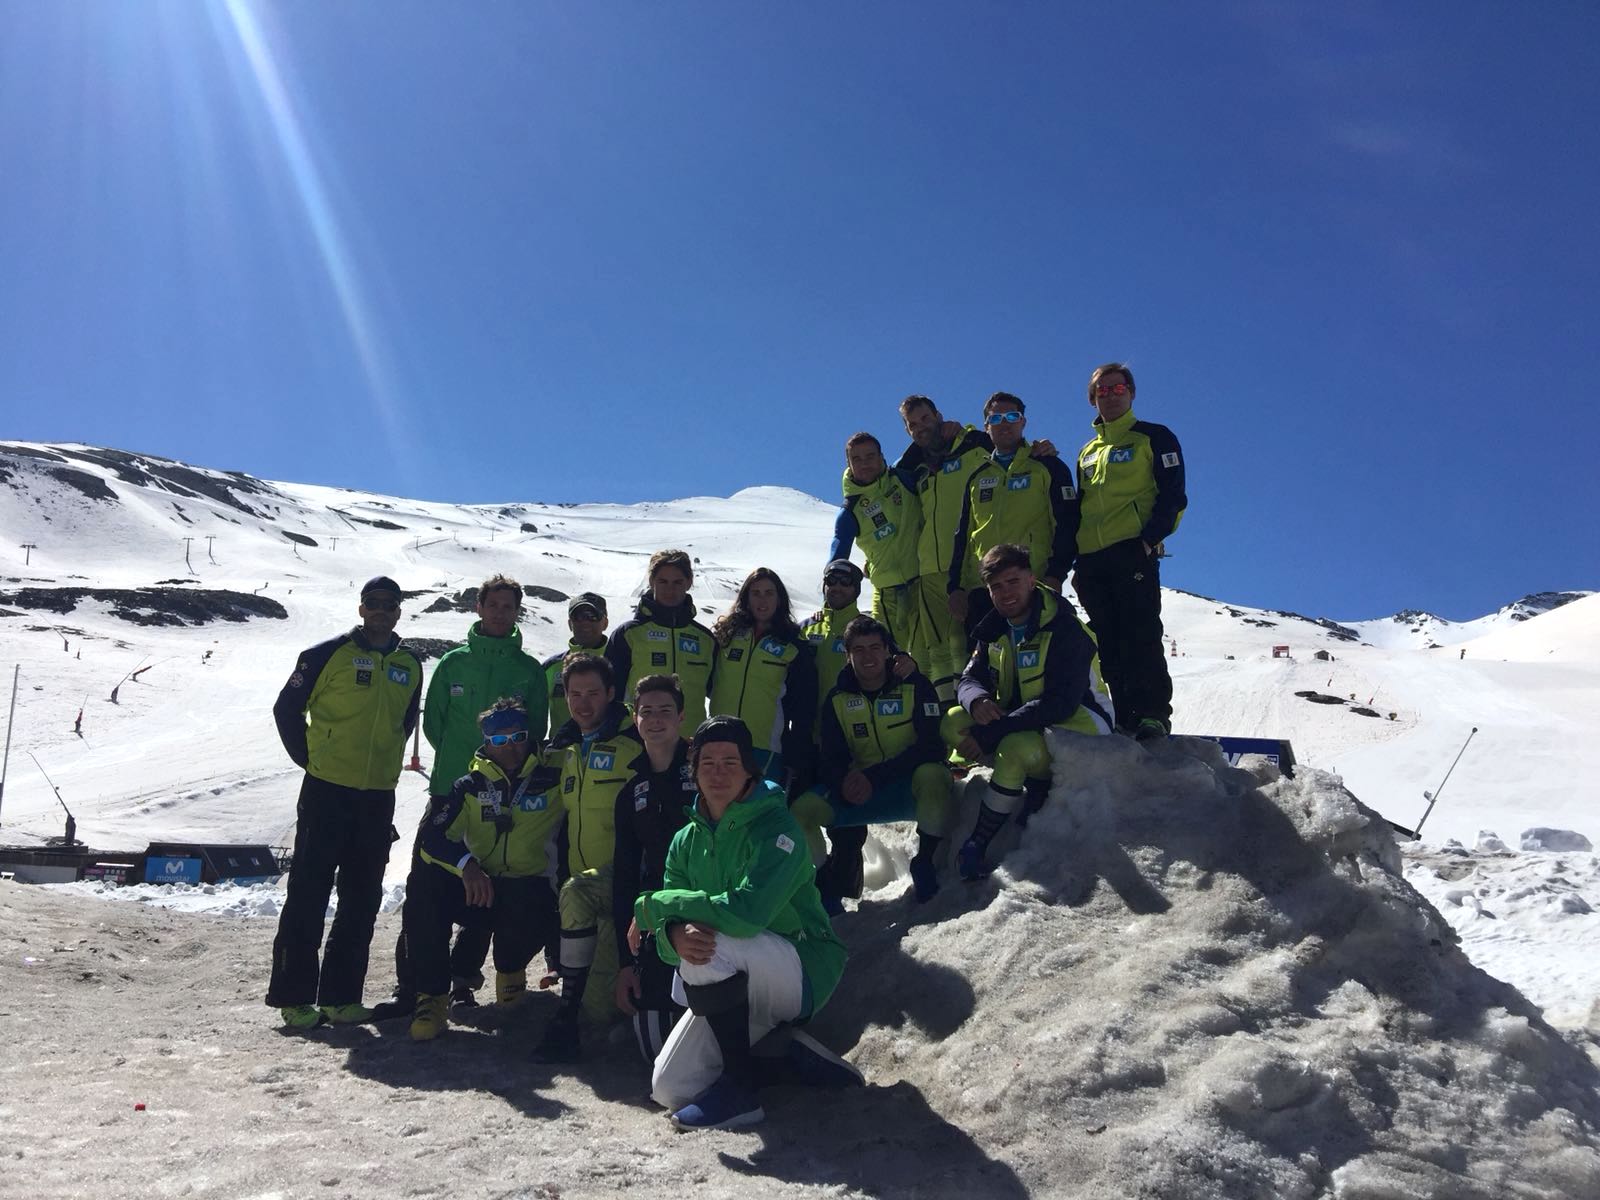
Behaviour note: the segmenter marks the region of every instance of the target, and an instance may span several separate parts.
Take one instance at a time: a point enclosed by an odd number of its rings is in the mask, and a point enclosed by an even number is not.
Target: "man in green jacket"
[[[358,608],[361,625],[304,651],[274,705],[273,715],[286,752],[305,772],[299,796],[292,862],[276,938],[266,1003],[280,1009],[286,1026],[303,1030],[326,1022],[353,1023],[369,1020],[373,1012],[361,1003],[371,942],[393,831],[395,792],[406,743],[417,721],[422,666],[393,632],[400,615],[401,590],[392,578],[379,575],[362,586]],[[339,903],[320,963],[319,952],[329,897],[337,885]]]
[[[534,748],[527,712],[520,697],[501,699],[480,716],[481,744],[468,772],[458,779],[422,830],[419,857],[408,879],[402,919],[410,967],[418,994],[410,1034],[414,1040],[430,1040],[445,1031],[450,995],[449,935],[452,925],[483,926],[494,934],[497,1004],[510,1008],[526,994],[526,965],[551,937],[558,923],[550,849],[563,816],[560,801],[549,792],[553,774],[542,768]]]
[[[429,787],[430,795],[439,799],[449,794],[482,743],[478,716],[499,697],[522,699],[527,712],[529,733],[537,746],[544,741],[547,725],[548,692],[543,666],[524,650],[518,622],[524,591],[516,580],[499,573],[481,583],[476,601],[477,619],[468,631],[466,643],[444,654],[435,668],[427,692],[422,721],[423,734],[435,752]]]
[[[759,1060],[752,1047],[783,1023],[809,1018],[825,1004],[841,977],[847,955],[820,903],[802,834],[776,785],[762,779],[748,729],[737,718],[715,717],[698,727],[691,744],[691,763],[698,792],[689,823],[676,835],[669,848],[662,889],[638,897],[634,911],[637,930],[653,932],[660,957],[679,970],[675,993],[690,1013],[676,1025],[656,1061],[652,1081],[652,1097],[669,1110],[679,1128],[728,1128],[756,1124],[765,1118],[757,1090],[767,1081],[846,1085],[861,1083],[861,1073],[802,1033],[790,1031],[787,1046],[777,1060]]]
[[[1132,408],[1135,393],[1133,375],[1124,363],[1109,363],[1096,368],[1089,382],[1089,402],[1097,411],[1095,434],[1078,455],[1078,487],[1081,511],[1074,585],[1097,639],[1106,680],[1116,705],[1119,728],[1144,741],[1170,733],[1172,688],[1163,641],[1159,563],[1165,539],[1176,530],[1186,511],[1185,467],[1179,442],[1167,427],[1137,420]]]
[[[549,729],[553,732],[561,728],[570,717],[561,680],[563,660],[572,653],[604,654],[607,643],[606,631],[608,623],[607,606],[604,598],[593,592],[585,592],[572,597],[568,605],[569,644],[566,649],[544,660],[543,664],[549,687]]]

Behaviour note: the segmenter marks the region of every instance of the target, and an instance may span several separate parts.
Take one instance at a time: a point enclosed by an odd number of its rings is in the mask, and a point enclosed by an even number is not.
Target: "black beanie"
[[[706,744],[721,742],[732,743],[739,748],[742,763],[751,776],[759,778],[763,775],[756,758],[751,734],[742,720],[733,716],[723,715],[709,718],[696,729],[691,740],[691,764],[697,770],[700,753]]]

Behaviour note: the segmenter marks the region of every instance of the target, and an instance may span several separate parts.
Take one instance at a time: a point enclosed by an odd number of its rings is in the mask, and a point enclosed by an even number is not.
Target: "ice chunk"
[[[1524,831],[1521,835],[1520,848],[1525,851],[1573,852],[1592,852],[1593,846],[1587,837],[1574,831],[1541,827],[1535,827]]]

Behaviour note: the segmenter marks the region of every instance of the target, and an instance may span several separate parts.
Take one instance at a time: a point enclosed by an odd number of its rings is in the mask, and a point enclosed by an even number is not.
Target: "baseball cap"
[[[838,576],[842,576],[852,583],[859,584],[863,578],[863,572],[858,566],[849,560],[841,558],[829,562],[823,571],[823,579],[825,583]]]
[[[361,598],[365,599],[369,594],[380,592],[388,592],[397,598],[401,598],[401,588],[391,577],[381,575],[372,578],[363,584],[360,593]]]
[[[605,618],[607,614],[607,608],[605,599],[594,592],[584,592],[570,598],[567,611],[570,618],[578,609],[586,607],[593,609],[599,618]]]

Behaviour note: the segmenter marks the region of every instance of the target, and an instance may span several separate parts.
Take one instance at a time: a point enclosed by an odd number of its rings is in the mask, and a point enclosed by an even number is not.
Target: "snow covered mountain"
[[[626,618],[651,551],[681,545],[697,560],[696,600],[708,614],[724,608],[749,568],[770,565],[789,582],[798,614],[820,604],[819,576],[830,537],[833,505],[781,487],[631,506],[515,501],[497,505],[448,504],[252,478],[94,446],[0,443],[0,534],[14,562],[0,578],[0,660],[22,664],[15,751],[35,753],[78,817],[80,835],[99,845],[156,836],[249,838],[281,845],[293,823],[293,771],[278,747],[267,711],[298,650],[354,622],[355,590],[367,576],[389,573],[408,591],[400,632],[431,654],[461,639],[471,618],[462,594],[494,570],[513,574],[530,587],[522,632],[535,653],[552,654],[565,643],[565,599],[586,589],[608,596],[613,623]],[[1169,589],[1166,606],[1179,732],[1289,738],[1300,761],[1337,772],[1359,797],[1399,824],[1411,826],[1472,727],[1479,731],[1428,824],[1429,832],[1470,841],[1481,828],[1574,827],[1589,821],[1592,797],[1580,781],[1600,776],[1600,744],[1589,736],[1600,713],[1600,598],[1579,592],[1533,595],[1475,621],[1453,624],[1421,614],[1352,622],[1248,608]],[[0,821],[8,841],[58,832],[60,812],[44,778],[26,759],[13,764]]]

